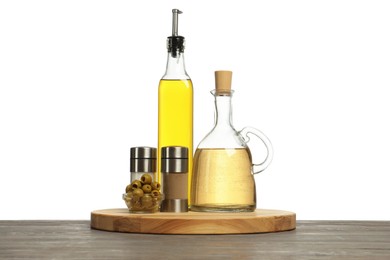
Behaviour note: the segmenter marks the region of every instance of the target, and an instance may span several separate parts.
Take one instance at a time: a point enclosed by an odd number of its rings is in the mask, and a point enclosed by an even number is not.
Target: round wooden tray
[[[96,210],[91,213],[91,228],[96,229],[109,231],[139,233],[170,234],[232,234],[273,232],[284,231],[295,229],[296,225],[296,214],[292,212],[278,210],[262,209],[258,209],[254,212],[242,213],[204,213],[198,212],[176,213],[167,213],[137,214],[129,213],[128,209],[112,209]]]

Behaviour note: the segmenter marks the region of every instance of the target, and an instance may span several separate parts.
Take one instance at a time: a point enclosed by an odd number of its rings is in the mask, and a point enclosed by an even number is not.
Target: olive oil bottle
[[[193,144],[193,88],[191,80],[185,69],[184,60],[184,37],[178,35],[178,14],[183,13],[177,9],[172,9],[173,17],[172,36],[168,36],[167,43],[168,55],[166,71],[164,75],[160,81],[158,93],[158,149],[157,153],[158,171],[158,179],[161,183],[161,148],[167,146],[180,146],[188,148],[188,187],[192,187],[190,183],[192,174]],[[189,190],[187,195],[190,195]]]

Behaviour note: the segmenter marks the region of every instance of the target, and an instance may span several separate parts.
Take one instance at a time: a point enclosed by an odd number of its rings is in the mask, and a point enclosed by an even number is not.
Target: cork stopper
[[[223,95],[230,95],[231,93],[232,72],[233,71],[229,71],[221,70],[219,71],[215,71],[215,90],[216,94]]]

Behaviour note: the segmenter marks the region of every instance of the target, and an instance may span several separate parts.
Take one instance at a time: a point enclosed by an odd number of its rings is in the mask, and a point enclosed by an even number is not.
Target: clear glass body
[[[253,211],[256,207],[256,196],[255,181],[252,172],[252,159],[250,151],[241,135],[233,128],[232,121],[231,96],[233,92],[228,94],[217,94],[213,91],[212,93],[215,97],[215,125],[211,132],[202,140],[195,151],[194,160],[193,176],[191,185],[191,210],[196,211],[215,211],[219,212],[232,211]]]
[[[158,181],[161,182],[161,148],[165,146],[181,146],[188,147],[188,186],[191,187],[192,165],[193,155],[193,88],[191,80],[185,69],[184,62],[184,54],[179,52],[174,58],[169,51],[166,73],[160,81],[158,93],[158,149],[157,153],[158,171]],[[188,187],[188,197],[191,195]]]

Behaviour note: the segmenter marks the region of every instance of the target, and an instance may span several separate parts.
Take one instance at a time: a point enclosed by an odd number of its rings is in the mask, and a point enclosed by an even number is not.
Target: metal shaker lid
[[[168,159],[188,159],[188,149],[187,147],[177,146],[168,146],[166,147],[162,147],[161,150],[161,158]]]
[[[151,147],[132,147],[130,150],[130,158],[136,158],[141,159],[139,158],[152,159],[150,158],[156,159],[156,150],[158,149]]]
[[[158,149],[151,147],[132,147],[130,150],[130,172],[155,172],[156,170],[156,150]]]
[[[165,147],[161,147],[161,172],[166,173],[187,173],[188,171],[188,149],[187,147],[177,146],[169,146]]]

